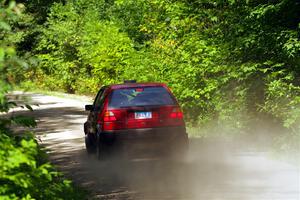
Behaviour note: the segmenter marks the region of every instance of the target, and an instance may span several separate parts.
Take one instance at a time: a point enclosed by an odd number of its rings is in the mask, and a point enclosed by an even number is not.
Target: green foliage
[[[80,91],[94,93],[98,89],[100,85],[109,83],[118,80],[118,76],[123,73],[123,66],[127,64],[127,58],[132,50],[131,41],[127,38],[125,34],[119,32],[119,29],[112,23],[108,23],[103,21],[99,21],[99,15],[93,7],[85,8],[77,8],[82,2],[77,2],[76,4],[69,3],[65,5],[59,4],[55,4],[51,9],[51,14],[49,15],[48,28],[43,30],[37,49],[39,52],[40,64],[42,71],[41,79],[44,79],[46,74],[48,74],[49,81],[42,81],[46,84],[52,82],[53,86],[45,85],[52,89],[57,89],[62,88],[69,92]]]
[[[64,180],[62,177],[51,165],[40,158],[42,154],[36,142],[31,135],[27,135],[23,136],[17,140],[15,137],[9,134],[1,128],[0,137],[0,143],[1,147],[0,154],[0,184],[1,182],[0,191],[0,198],[3,199],[80,199],[84,196],[75,190],[69,181]]]
[[[136,79],[140,81],[153,81],[166,82],[178,98],[186,114],[187,121],[192,125],[206,126],[213,121],[227,133],[239,133],[261,117],[267,115],[293,132],[299,134],[299,83],[300,45],[299,35],[300,4],[291,0],[261,1],[238,1],[174,0],[170,1],[120,0],[109,1],[81,0],[53,4],[49,10],[48,17],[34,47],[34,54],[41,60],[38,69],[28,71],[26,78],[34,81],[44,88],[83,93],[95,93],[101,85],[120,82],[125,79]]]
[[[12,128],[16,126],[29,127],[35,127],[36,123],[34,119],[29,117],[17,115],[7,114],[10,109],[20,106],[15,103],[7,99],[7,93],[11,88],[12,79],[21,78],[17,76],[19,72],[24,73],[24,69],[27,65],[24,59],[21,59],[18,55],[15,47],[18,42],[18,37],[20,32],[16,31],[17,24],[21,16],[22,4],[15,4],[15,2],[6,3],[5,1],[1,1],[0,4],[0,115],[0,199],[22,199],[26,200],[33,199],[80,199],[84,198],[84,194],[76,190],[70,181],[64,179],[62,175],[56,171],[52,165],[48,163],[43,150],[38,145],[32,133],[27,131],[17,134],[13,132]],[[32,111],[32,107],[26,104],[21,106],[22,107]]]

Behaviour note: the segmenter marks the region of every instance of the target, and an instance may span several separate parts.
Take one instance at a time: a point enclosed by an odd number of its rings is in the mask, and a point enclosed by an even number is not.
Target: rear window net
[[[163,87],[159,87],[155,86],[157,87],[139,87],[133,88],[117,89],[113,91],[110,98],[109,107],[112,108],[119,108],[137,106],[153,106],[170,105],[174,105],[177,103],[176,102],[169,92]]]

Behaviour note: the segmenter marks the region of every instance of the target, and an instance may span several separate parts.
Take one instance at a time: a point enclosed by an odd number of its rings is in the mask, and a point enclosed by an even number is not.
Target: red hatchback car
[[[88,153],[97,153],[98,160],[99,159],[115,155],[122,155],[129,152],[134,153],[141,149],[146,153],[151,151],[159,154],[157,155],[176,156],[182,156],[185,152],[188,146],[188,138],[182,112],[174,96],[166,85],[161,83],[137,83],[134,81],[128,81],[123,84],[110,85],[102,87],[95,98],[93,105],[86,105],[85,110],[90,111],[87,121],[84,124],[85,140],[86,148]]]

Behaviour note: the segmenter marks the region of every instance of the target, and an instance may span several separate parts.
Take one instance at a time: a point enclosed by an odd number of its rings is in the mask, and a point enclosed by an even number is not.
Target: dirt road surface
[[[62,98],[37,94],[26,94],[32,98],[31,105],[38,104],[40,106],[33,106],[34,111],[14,111],[34,115],[38,120],[38,126],[35,130],[42,144],[49,150],[51,161],[73,181],[91,192],[89,199],[135,199],[163,200],[167,199],[182,200],[273,200],[300,200],[300,175],[299,170],[295,165],[272,159],[268,152],[262,150],[258,151],[252,148],[241,148],[242,144],[234,146],[220,140],[212,141],[200,139],[190,139],[190,149],[186,161],[173,162],[156,159],[133,159],[121,162],[97,161],[96,158],[87,156],[84,145],[83,124],[88,113],[84,111],[84,105],[89,103],[89,99]]]

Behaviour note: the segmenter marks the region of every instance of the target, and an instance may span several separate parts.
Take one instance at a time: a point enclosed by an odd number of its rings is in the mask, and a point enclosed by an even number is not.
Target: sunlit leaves
[[[298,95],[299,77],[299,21],[300,5],[292,1],[261,2],[257,1],[189,1],[127,0],[109,1],[79,0],[81,1],[54,4],[50,10],[49,17],[38,41],[36,52],[41,61],[37,81],[44,87],[51,89],[63,89],[69,92],[95,93],[102,84],[120,83],[124,79],[136,79],[140,81],[152,81],[165,82],[170,86],[183,107],[187,121],[196,124],[215,120],[219,123],[232,121],[231,125],[237,129],[246,126],[249,121],[256,120],[256,116],[266,112],[287,127],[294,127],[298,119],[297,109],[299,105],[296,100]]]
[[[15,102],[8,100],[7,93],[11,88],[11,84],[20,72],[24,73],[23,68],[29,65],[19,57],[16,48],[16,44],[21,38],[19,30],[15,30],[19,21],[21,12],[24,6],[13,1],[9,2],[1,0],[0,5],[0,114],[0,199],[13,199],[17,200],[22,199],[26,200],[39,199],[83,199],[82,195],[73,189],[69,182],[64,181],[60,174],[44,159],[44,153],[38,145],[32,133],[28,132],[26,128],[31,128],[36,126],[36,121],[32,117],[17,115],[13,112],[7,113],[10,109],[18,107],[25,108],[33,112],[31,105],[19,105]],[[23,129],[17,133],[14,132],[17,127]]]

